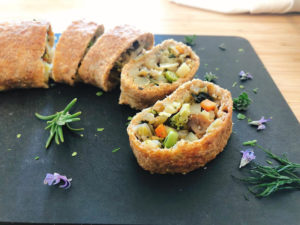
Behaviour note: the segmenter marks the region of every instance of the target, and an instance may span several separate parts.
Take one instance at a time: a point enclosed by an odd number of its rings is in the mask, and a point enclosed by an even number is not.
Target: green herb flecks
[[[258,90],[258,88],[254,88],[252,91],[256,94],[257,94]]]
[[[208,67],[208,64],[206,63],[205,62],[204,67]]]
[[[217,67],[214,69],[217,71],[221,70]]]
[[[243,145],[246,146],[256,146],[257,142],[257,140],[253,140],[249,141],[243,142]]]
[[[252,122],[252,119],[250,118],[249,117],[247,122],[249,123]]]
[[[44,116],[37,113],[35,113],[36,117],[42,120],[47,120],[47,124],[49,124],[44,128],[47,129],[45,130],[50,129],[50,135],[46,143],[45,147],[48,148],[53,138],[55,139],[56,144],[60,144],[60,142],[64,142],[63,130],[63,126],[66,126],[69,130],[74,131],[81,131],[85,129],[83,128],[71,128],[69,124],[73,122],[79,121],[81,119],[77,117],[82,114],[79,112],[72,114],[69,113],[70,109],[73,107],[77,100],[77,98],[75,98],[66,106],[64,110],[48,116]]]
[[[232,86],[233,87],[235,87],[237,84],[237,82],[234,82]]]
[[[217,79],[219,78],[214,74],[210,72],[208,74],[207,72],[204,76],[204,80],[206,81],[213,82]]]
[[[251,103],[251,99],[249,98],[247,93],[245,92],[244,92],[240,94],[239,97],[233,99],[233,104],[235,109],[239,110],[243,110],[243,111],[247,110],[247,109]]]
[[[269,165],[267,166],[254,163],[253,167],[249,171],[251,175],[245,178],[238,178],[242,181],[247,183],[251,185],[251,187],[247,189],[257,197],[267,197],[272,194],[278,191],[283,190],[300,190],[300,178],[296,170],[300,168],[300,164],[289,161],[285,155],[281,157],[276,155],[275,154],[259,145],[255,145],[266,153],[269,158],[277,162],[278,164],[273,166]]]
[[[238,51],[239,52],[244,52],[244,49],[243,48],[239,48]]]
[[[133,117],[130,116],[126,119],[129,121],[125,124],[128,126]]]
[[[245,88],[244,85],[240,85],[240,87],[239,85],[240,89],[244,89]]]
[[[73,157],[77,156],[77,152],[73,152],[72,154],[72,158]]]
[[[97,128],[98,133],[99,132],[101,132],[105,129],[103,128]]]
[[[244,120],[246,117],[244,114],[240,113],[238,113],[237,118],[240,120]]]
[[[96,91],[96,96],[98,96],[98,97],[103,95],[103,92],[102,91],[98,91],[97,93]]]
[[[185,41],[186,44],[190,46],[196,45],[195,44],[196,35],[191,35],[193,36],[186,36],[184,37]]]
[[[41,157],[37,156],[33,159],[38,160],[39,160],[39,158]]]
[[[18,139],[21,138],[21,134],[17,134],[16,136]]]
[[[222,43],[218,46],[220,50],[221,49],[223,51],[227,50],[226,49],[226,47],[224,43]]]
[[[114,148],[116,149],[112,150],[112,153],[114,153],[120,150],[120,148]]]

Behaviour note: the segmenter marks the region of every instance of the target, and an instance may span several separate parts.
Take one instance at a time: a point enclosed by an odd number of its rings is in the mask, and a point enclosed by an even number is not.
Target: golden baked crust
[[[118,26],[108,32],[103,34],[91,48],[84,58],[81,65],[79,69],[79,75],[82,81],[85,83],[91,84],[101,88],[105,91],[109,91],[114,88],[118,83],[110,79],[110,73],[115,63],[121,55],[124,52],[137,40],[142,41],[146,44],[144,49],[148,49],[152,48],[154,40],[153,34],[144,32],[136,28],[129,25],[125,25],[121,26]]]
[[[197,71],[200,64],[200,59],[193,51],[190,47],[183,44],[172,39],[170,39],[156,46],[151,50],[137,60],[132,60],[127,64],[123,68],[121,76],[121,94],[119,100],[119,104],[127,104],[136,109],[140,110],[144,108],[148,107],[154,104],[158,100],[162,99],[173,92],[177,88],[182,84],[192,79]],[[137,85],[130,74],[131,68],[137,67],[142,64],[146,61],[148,57],[155,56],[159,56],[161,49],[167,49],[172,45],[179,45],[188,52],[189,56],[193,63],[193,66],[188,74],[185,76],[172,83],[162,83],[157,86],[148,86],[142,88]]]
[[[92,39],[100,36],[104,31],[104,25],[99,25],[94,22],[90,22],[83,20],[78,21],[73,21],[71,25],[63,32],[56,46],[56,48],[53,62],[52,77],[56,82],[66,83],[73,86],[77,79],[77,71],[80,63],[86,53],[89,44]]]
[[[222,123],[210,132],[205,134],[202,138],[192,142],[181,140],[171,148],[161,148],[157,147],[155,148],[144,145],[142,143],[136,136],[134,127],[142,121],[149,108],[145,109],[141,112],[134,116],[127,129],[131,147],[139,165],[143,168],[153,173],[158,173],[162,174],[169,173],[186,173],[203,166],[207,163],[212,160],[221,152],[226,145],[232,131],[232,99],[229,91],[209,82],[202,81],[198,79],[194,79],[194,80],[187,82],[179,87],[174,93],[163,100],[156,103],[153,107],[156,107],[166,102],[172,102],[180,100],[182,101],[190,92],[191,85],[201,86],[200,85],[210,86],[210,90],[218,96],[221,96],[219,108],[217,114]]]
[[[42,57],[45,52],[47,41],[52,48],[54,41],[54,35],[51,29],[51,25],[47,22],[29,21],[24,22],[7,23],[0,23],[0,91],[16,88],[48,88],[48,75],[45,75],[45,66]],[[52,61],[50,57],[48,61]],[[47,38],[47,32],[48,34],[48,41]]]

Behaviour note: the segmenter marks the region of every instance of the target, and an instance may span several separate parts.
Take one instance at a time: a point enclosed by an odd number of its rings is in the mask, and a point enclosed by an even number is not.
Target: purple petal
[[[247,73],[247,78],[249,79],[253,79],[253,76],[249,73]]]
[[[45,179],[44,180],[44,184],[48,184],[49,186],[53,185],[53,183],[55,179],[54,180],[54,175],[49,173],[47,173]]]
[[[261,123],[265,123],[271,121],[271,118],[267,119],[264,118],[264,116],[258,121]]]
[[[257,128],[257,130],[263,130],[267,127],[263,124],[260,124]]]
[[[246,73],[242,70],[243,71],[240,71],[239,75],[242,76],[246,75],[244,74]]]
[[[240,166],[239,168],[241,168],[245,166],[250,162],[256,158],[255,154],[254,156],[254,151],[251,149],[246,149],[248,150],[242,151],[240,152],[244,154],[243,155],[241,159]]]
[[[66,188],[64,189],[70,188],[72,179],[71,178],[69,179],[65,176],[61,175],[57,173],[52,174],[48,173],[47,174],[44,180],[44,184],[48,184],[49,186],[51,185],[55,185],[61,182],[62,181],[65,183],[59,186],[61,188]]]

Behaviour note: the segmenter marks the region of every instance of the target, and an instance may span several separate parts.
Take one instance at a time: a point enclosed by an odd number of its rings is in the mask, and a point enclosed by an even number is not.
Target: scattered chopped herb
[[[72,154],[72,158],[73,157],[77,156],[77,152],[73,152]]]
[[[42,120],[47,120],[47,124],[49,124],[44,128],[46,129],[50,129],[50,135],[46,143],[45,147],[48,148],[53,138],[55,138],[55,140],[56,144],[60,144],[60,141],[64,143],[63,131],[62,127],[65,125],[69,130],[74,131],[81,131],[85,129],[83,128],[78,128],[78,129],[70,127],[69,123],[78,121],[81,119],[77,117],[82,114],[80,113],[82,112],[73,113],[75,114],[70,114],[69,111],[77,101],[77,98],[75,98],[66,106],[64,110],[48,116],[43,116],[37,113],[35,113],[36,117]]]
[[[244,52],[244,49],[243,48],[239,48],[238,51],[239,52]]]
[[[243,81],[250,80],[248,79],[253,79],[253,77],[249,72],[245,72],[242,70],[241,72],[240,70],[239,77],[240,75],[240,80]]]
[[[215,68],[216,71],[220,71],[219,70],[218,66],[217,68]]]
[[[17,134],[17,136],[15,137],[20,138],[21,136],[21,134]]]
[[[244,114],[240,113],[238,113],[237,118],[240,120],[244,120],[246,117]]]
[[[218,46],[220,50],[221,49],[223,51],[227,50],[226,49],[226,47],[224,43],[222,43]]]
[[[235,87],[237,84],[237,82],[234,82],[232,86],[233,87]]]
[[[252,119],[250,118],[248,118],[248,123],[252,122]]]
[[[65,183],[59,186],[61,188],[67,189],[71,187],[71,184],[72,178],[68,179],[66,176],[62,175],[58,174],[60,173],[55,173],[53,174],[47,173],[45,178],[44,180],[44,184],[48,184],[50,186],[55,185],[61,182],[63,182]]]
[[[206,63],[205,62],[204,67],[207,67],[209,65]]]
[[[240,87],[239,85],[240,89],[244,89],[244,85],[240,85]]]
[[[258,88],[254,88],[252,91],[256,94],[257,94],[258,90]]]
[[[41,157],[37,156],[33,159],[38,160],[39,160],[39,158]]]
[[[133,117],[130,116],[126,119],[129,121],[125,124],[128,126]]]
[[[249,98],[247,93],[245,92],[244,92],[240,94],[239,97],[233,99],[233,104],[235,109],[240,110],[245,110],[243,111],[247,110],[247,109],[251,103],[251,99]]]
[[[254,151],[252,149],[248,149],[244,151],[241,151],[241,152],[243,155],[241,159],[239,168],[241,168],[245,166],[257,157],[254,155]]]
[[[100,132],[104,130],[104,128],[97,128],[97,131]]]
[[[102,96],[103,94],[103,92],[102,91],[98,91],[97,93],[96,91],[96,96]]]
[[[82,137],[84,137],[84,135],[82,134],[79,135]]]
[[[249,201],[249,197],[245,194],[244,195],[244,199],[247,201]]]
[[[193,36],[186,36],[184,37],[185,41],[186,44],[190,46],[196,45],[195,44],[196,35],[191,35]]]
[[[269,150],[266,149],[261,146],[257,145],[257,147],[263,150],[267,155],[271,159],[278,162],[280,164],[272,166],[270,165],[266,166],[254,163],[254,166],[250,170],[251,177],[243,178],[238,178],[243,181],[253,186],[248,190],[257,197],[267,197],[272,194],[280,190],[300,190],[300,178],[295,171],[300,168],[300,164],[294,163],[288,160],[286,156],[281,157],[276,155]]]
[[[249,122],[249,125],[252,125],[257,126],[257,130],[262,130],[266,128],[267,127],[263,124],[266,123],[272,120],[270,119],[272,118],[266,119],[263,117],[261,117],[261,119],[257,121],[255,121]]]
[[[114,148],[116,149],[112,150],[112,153],[114,153],[120,150],[120,148]]]
[[[243,145],[246,146],[256,146],[257,142],[257,140],[253,140],[249,141],[243,142]]]
[[[273,162],[269,160],[266,160],[267,163],[271,165],[273,164]]]
[[[13,149],[9,148],[8,147],[8,151],[11,151]]]
[[[213,81],[219,78],[214,74],[210,72],[208,74],[207,72],[204,76],[204,80],[206,81],[213,82],[215,82]]]

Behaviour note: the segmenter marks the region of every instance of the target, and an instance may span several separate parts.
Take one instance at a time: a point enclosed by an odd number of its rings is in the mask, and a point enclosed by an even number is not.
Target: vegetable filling
[[[183,78],[188,75],[194,63],[191,58],[191,54],[186,47],[181,44],[171,43],[167,48],[163,46],[163,47],[154,54],[148,56],[145,62],[142,63],[131,69],[130,74],[135,83],[140,87],[150,86],[158,86],[163,83],[172,83],[177,81],[178,79]]]
[[[219,110],[221,103],[221,97],[213,93],[212,86],[207,86],[201,87],[191,86],[190,91],[183,96],[182,100],[170,102],[159,102],[153,107],[148,109],[143,116],[143,120],[139,124],[135,126],[135,133],[138,140],[152,147],[167,148],[171,148],[178,142],[182,140],[190,142],[201,139],[206,133],[209,133],[220,126],[222,122],[220,118]],[[222,110],[222,113],[227,113],[226,110]]]

